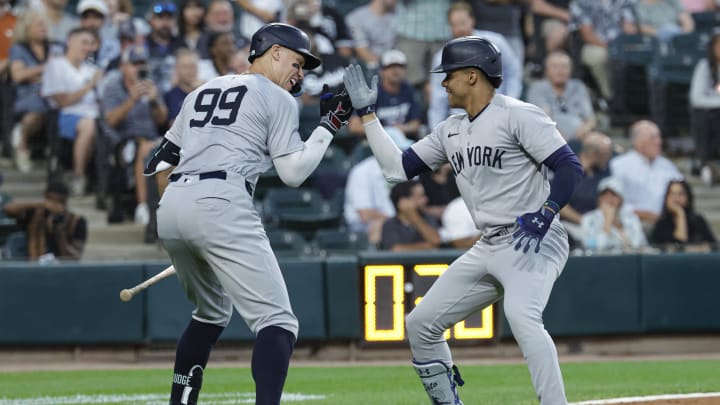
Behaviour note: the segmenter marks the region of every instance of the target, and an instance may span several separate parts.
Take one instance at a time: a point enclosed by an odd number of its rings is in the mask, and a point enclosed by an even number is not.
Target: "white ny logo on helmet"
[[[533,218],[532,221],[532,223],[537,225],[539,229],[540,228],[543,228],[544,224],[545,223],[537,218]]]

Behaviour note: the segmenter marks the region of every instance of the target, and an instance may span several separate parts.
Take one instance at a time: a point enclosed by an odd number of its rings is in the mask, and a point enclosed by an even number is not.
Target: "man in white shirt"
[[[475,29],[475,20],[471,6],[466,3],[455,3],[450,6],[448,13],[448,22],[453,38],[457,38],[472,35],[484,38],[496,45],[502,55],[502,63],[503,81],[498,89],[498,93],[510,96],[518,99],[522,92],[522,66],[518,57],[510,44],[503,35],[495,32]],[[452,113],[459,113],[459,110],[451,112],[448,103],[446,92],[441,83],[443,79],[443,75],[430,75],[430,97],[428,109],[428,125],[430,129],[434,128],[437,124],[444,120]],[[437,51],[433,58],[433,66],[439,65],[441,61],[441,50]]]
[[[70,184],[72,195],[80,195],[84,193],[86,184],[84,173],[87,165],[90,161],[93,143],[96,133],[96,120],[99,109],[95,88],[102,77],[102,71],[87,61],[87,57],[92,50],[96,39],[95,34],[88,28],[78,27],[69,32],[67,40],[67,48],[64,57],[53,58],[48,63],[43,73],[41,95],[50,99],[52,104],[60,108],[58,123],[59,137],[73,141],[73,168],[74,176]]]
[[[610,162],[610,168],[613,175],[621,181],[623,185],[625,202],[632,207],[635,212],[646,225],[655,224],[662,210],[664,196],[668,183],[675,179],[681,179],[683,176],[673,162],[662,156],[662,140],[660,131],[657,125],[651,121],[641,120],[632,125],[630,132],[633,149],[620,156],[613,158]]]

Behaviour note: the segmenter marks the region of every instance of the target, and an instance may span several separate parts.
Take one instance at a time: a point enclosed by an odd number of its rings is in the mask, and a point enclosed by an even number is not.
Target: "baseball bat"
[[[162,280],[175,274],[175,268],[171,265],[162,271],[137,285],[128,289],[123,289],[120,293],[120,297],[121,301],[126,302],[130,301],[133,297],[142,291],[146,289],[152,285]]]

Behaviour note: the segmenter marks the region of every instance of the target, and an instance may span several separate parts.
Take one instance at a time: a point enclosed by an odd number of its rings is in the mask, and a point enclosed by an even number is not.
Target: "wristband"
[[[375,104],[372,104],[365,107],[356,110],[358,116],[361,117],[365,115],[367,115],[371,113],[375,113]]]

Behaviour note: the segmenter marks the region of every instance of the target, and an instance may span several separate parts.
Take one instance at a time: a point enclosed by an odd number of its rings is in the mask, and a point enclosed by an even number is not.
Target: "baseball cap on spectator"
[[[599,195],[605,191],[610,191],[612,192],[622,199],[623,197],[623,186],[619,179],[614,177],[611,176],[603,178],[599,183],[598,188]]]
[[[177,11],[177,7],[174,3],[170,2],[159,2],[152,5],[151,11],[153,15],[174,15]]]
[[[103,16],[107,16],[109,11],[107,6],[104,0],[81,0],[78,4],[76,10],[77,14],[82,16],[82,14],[86,12],[91,10],[97,12]]]
[[[129,40],[134,41],[137,35],[137,31],[136,31],[134,22],[130,19],[128,19],[119,23],[118,28],[118,39],[123,40]]]
[[[384,68],[395,65],[406,67],[407,63],[407,59],[405,55],[402,51],[393,49],[386,51],[382,54],[380,63],[382,68]]]
[[[147,50],[144,46],[138,45],[131,45],[124,50],[121,56],[121,63],[141,63],[149,61],[149,55]]]

